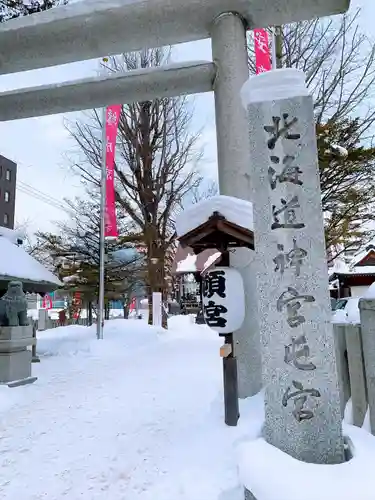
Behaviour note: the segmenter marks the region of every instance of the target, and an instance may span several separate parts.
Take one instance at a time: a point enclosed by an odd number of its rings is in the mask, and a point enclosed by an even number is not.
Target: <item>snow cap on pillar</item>
[[[292,68],[283,68],[261,73],[250,77],[244,84],[241,90],[241,98],[243,106],[246,110],[250,103],[273,101],[283,99],[287,99],[298,96],[309,96],[310,94],[306,85],[304,72],[300,70]]]

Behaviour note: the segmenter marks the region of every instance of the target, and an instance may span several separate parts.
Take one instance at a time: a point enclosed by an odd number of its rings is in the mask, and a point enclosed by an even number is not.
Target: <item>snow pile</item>
[[[28,319],[29,318],[33,320],[38,320],[38,309],[29,309],[27,312]]]
[[[360,322],[359,298],[353,297],[348,298],[344,309],[338,309],[333,312],[332,319],[332,323],[339,324],[349,323],[350,324],[359,324]]]
[[[359,299],[353,298],[350,301],[349,299],[346,307],[347,319],[349,323],[355,324],[359,324],[360,322],[360,315],[359,308],[358,303],[359,305]]]
[[[369,500],[373,498],[375,477],[371,469],[375,456],[374,438],[363,430],[345,426],[345,433],[352,438],[355,448],[355,457],[351,462],[338,466],[319,466],[299,463],[264,443],[260,438],[264,417],[264,398],[262,393],[239,403],[241,416],[238,427],[225,427],[222,385],[222,362],[218,350],[223,341],[206,326],[193,324],[189,316],[175,316],[169,319],[169,331],[151,327],[141,320],[111,320],[105,323],[104,340],[95,339],[95,327],[70,326],[39,333],[37,350],[41,357],[41,363],[33,365],[33,374],[39,377],[33,385],[11,389],[0,387],[0,419],[2,443],[0,478],[1,500],[28,499],[58,499],[67,498],[87,500],[243,500],[243,488],[239,481],[236,457],[239,452],[242,483],[256,489],[258,500],[301,500],[301,491],[304,500],[352,499]]]
[[[335,324],[344,324],[348,322],[348,319],[346,311],[344,309],[335,310],[332,316],[332,323]]]
[[[186,234],[207,222],[209,218],[214,212],[218,212],[227,219],[227,221],[247,229],[253,231],[253,210],[252,203],[241,199],[222,195],[217,195],[193,205],[177,216],[176,221],[176,228],[177,236],[180,237]]]
[[[23,242],[25,236],[23,232],[19,230],[15,230],[5,227],[0,226],[0,236],[7,238],[10,241],[15,244],[19,244]]]
[[[12,279],[19,279],[25,281],[33,281],[43,283],[50,283],[58,285],[61,285],[60,280],[49,271],[22,248],[13,243],[6,237],[0,235],[0,275]]]
[[[172,316],[168,319],[168,325],[169,329],[163,335],[164,340],[177,339],[194,339],[211,340],[220,346],[220,340],[217,333],[211,329],[206,325],[199,325],[195,323],[195,314],[190,315]],[[219,346],[218,348],[217,355],[219,352]]]
[[[4,390],[7,406],[1,410],[2,396],[0,391],[0,416],[2,443],[0,478],[1,500],[46,498],[50,499],[115,500],[215,500],[226,498],[226,493],[239,487],[233,444],[258,432],[259,423],[255,423],[248,401],[240,408],[244,415],[238,428],[229,428],[224,425],[222,393],[222,362],[218,350],[223,341],[206,327],[192,324],[188,317],[173,317],[168,331],[152,328],[140,320],[112,320],[105,323],[104,340],[96,341],[95,328],[69,327],[40,332],[37,351],[42,352],[41,363],[33,365],[33,374],[39,377],[33,385]]]
[[[188,254],[184,260],[178,262],[176,272],[179,273],[195,273],[196,271],[196,267],[197,255],[193,254]]]
[[[372,283],[363,295],[363,298],[366,299],[375,299],[375,282],[373,283]]]
[[[364,430],[350,425],[344,424],[343,428],[345,435],[349,436],[354,446],[354,457],[348,462],[338,465],[319,465],[300,462],[276,448],[268,444],[261,438],[249,443],[244,444],[239,447],[239,471],[242,483],[251,491],[258,500],[301,500],[302,496],[304,500],[330,500],[334,499],[349,500],[356,498],[363,500],[374,500],[375,478],[372,467],[375,456],[375,437]]]
[[[37,347],[38,355],[42,357],[51,356],[75,356],[78,354],[83,354],[90,355],[102,352],[103,348],[110,351],[114,349],[114,352],[122,352],[126,349],[133,349],[157,341],[157,335],[162,330],[152,327],[145,327],[144,321],[133,321],[121,319],[107,321],[105,326],[106,340],[104,347],[99,345],[96,336],[96,325],[89,327],[74,325],[43,331],[37,333],[38,338]]]

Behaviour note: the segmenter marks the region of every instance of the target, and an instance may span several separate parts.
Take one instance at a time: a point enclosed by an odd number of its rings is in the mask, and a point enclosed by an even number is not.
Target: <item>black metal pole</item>
[[[230,352],[227,356],[224,351],[223,360],[223,373],[224,395],[225,421],[226,425],[231,426],[237,426],[239,416],[238,386],[237,363],[236,357],[234,355],[233,333],[225,334],[225,344],[230,346]],[[229,253],[227,250],[222,253],[222,258],[219,265],[229,267],[230,263],[229,258]]]

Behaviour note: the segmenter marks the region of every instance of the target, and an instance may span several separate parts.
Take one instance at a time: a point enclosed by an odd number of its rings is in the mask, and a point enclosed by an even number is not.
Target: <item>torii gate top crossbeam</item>
[[[0,25],[0,75],[78,61],[150,47],[157,47],[209,38],[213,20],[223,12],[235,12],[241,15],[251,28],[274,25],[344,12],[348,9],[351,0],[83,0],[83,1],[62,6],[40,13],[5,22]]]

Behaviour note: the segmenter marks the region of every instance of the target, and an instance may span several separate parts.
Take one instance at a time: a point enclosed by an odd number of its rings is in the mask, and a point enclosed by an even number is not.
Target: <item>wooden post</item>
[[[223,357],[223,374],[224,396],[225,422],[227,426],[237,426],[239,415],[238,388],[237,360],[234,354],[233,333],[225,334],[225,343],[220,350]],[[227,250],[223,252],[220,264],[222,266],[229,266],[229,253]]]
[[[229,354],[223,356],[223,372],[224,394],[225,422],[227,426],[237,426],[239,415],[238,390],[237,367],[237,361],[233,353],[233,333],[225,336],[225,342],[224,346],[231,346],[228,350]],[[227,350],[222,348],[225,352]]]

